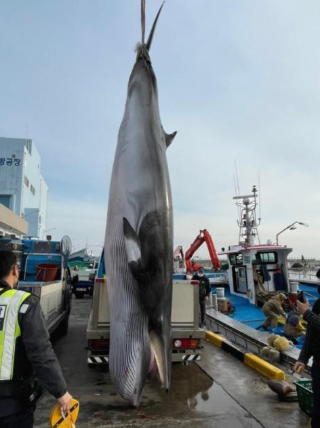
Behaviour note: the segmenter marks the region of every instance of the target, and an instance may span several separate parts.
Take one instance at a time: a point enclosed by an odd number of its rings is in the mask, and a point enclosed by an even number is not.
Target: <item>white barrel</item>
[[[291,293],[296,293],[298,292],[298,288],[299,284],[298,282],[291,282],[290,285]]]
[[[217,310],[218,306],[217,294],[212,293],[211,295],[212,301],[212,305],[215,310],[216,308]]]
[[[223,287],[217,287],[216,289],[217,297],[220,298],[224,298],[224,294],[225,290]]]

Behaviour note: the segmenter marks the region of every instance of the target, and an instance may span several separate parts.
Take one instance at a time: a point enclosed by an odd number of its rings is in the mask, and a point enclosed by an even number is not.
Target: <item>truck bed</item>
[[[197,285],[193,285],[190,281],[176,280],[173,283],[172,314],[172,332],[173,342],[178,339],[197,339],[200,345],[195,349],[176,349],[173,347],[172,361],[177,362],[199,360],[201,353],[201,340],[205,338],[205,331],[199,328],[199,290]],[[109,304],[106,281],[96,281],[94,287],[93,302],[88,324],[86,336],[89,342],[89,348],[88,363],[100,363],[102,352],[95,352],[91,349],[93,340],[104,340],[108,341],[110,338],[110,323]],[[102,359],[104,363],[108,360],[108,355],[105,353]],[[93,357],[100,355],[98,359]]]

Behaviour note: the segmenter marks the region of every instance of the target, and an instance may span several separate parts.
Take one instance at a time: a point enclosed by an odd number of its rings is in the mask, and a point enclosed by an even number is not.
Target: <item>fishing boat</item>
[[[275,333],[284,335],[283,330],[284,318],[279,318],[279,328],[261,332],[256,329],[265,321],[265,316],[262,311],[262,306],[270,297],[278,292],[285,293],[290,302],[296,302],[300,292],[303,290],[311,305],[318,297],[318,288],[313,285],[303,284],[293,280],[289,276],[287,256],[292,252],[292,248],[282,245],[274,244],[270,240],[265,244],[260,243],[258,231],[260,220],[256,218],[257,198],[257,188],[253,186],[252,193],[247,195],[233,197],[239,209],[239,243],[223,250],[219,255],[226,257],[228,262],[227,279],[227,284],[213,284],[211,297],[207,309],[207,316],[206,323],[209,330],[221,333],[230,339],[240,344],[251,351],[259,353],[265,344],[270,333]],[[290,363],[298,356],[293,352],[293,357],[289,357]]]

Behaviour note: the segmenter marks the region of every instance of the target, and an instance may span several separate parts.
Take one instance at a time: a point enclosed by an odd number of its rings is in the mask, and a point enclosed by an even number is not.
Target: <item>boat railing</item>
[[[289,272],[289,279],[292,280],[296,280],[298,281],[303,280],[307,280],[315,283],[319,283],[320,285],[320,281],[319,280],[314,273],[308,272]]]

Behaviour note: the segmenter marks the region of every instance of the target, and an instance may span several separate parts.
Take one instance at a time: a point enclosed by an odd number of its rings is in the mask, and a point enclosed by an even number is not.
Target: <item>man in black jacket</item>
[[[200,327],[205,327],[206,304],[207,300],[208,302],[209,296],[211,291],[210,284],[208,277],[205,275],[204,270],[201,266],[198,270],[198,271],[194,277],[194,279],[199,281],[199,296],[200,308],[201,320]]]
[[[10,251],[0,251],[0,428],[33,428],[33,414],[35,407],[32,397],[35,392],[35,381],[34,372],[43,387],[56,397],[62,409],[66,413],[70,408],[72,396],[68,392],[62,372],[50,342],[48,333],[42,313],[39,300],[35,295],[19,290],[14,290],[18,283],[19,273],[16,256]]]
[[[302,314],[304,319],[308,322],[304,344],[298,359],[294,366],[294,370],[297,371],[300,369],[302,374],[310,358],[313,357],[313,364],[311,370],[312,382],[312,386],[314,397],[314,405],[310,427],[315,428],[320,428],[320,298],[314,304],[311,312],[308,301],[302,303],[298,301],[297,304],[298,314]]]

